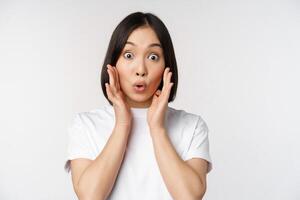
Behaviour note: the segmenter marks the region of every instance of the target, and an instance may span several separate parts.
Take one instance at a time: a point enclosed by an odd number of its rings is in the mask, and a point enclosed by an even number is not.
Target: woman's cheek
[[[152,93],[156,92],[156,91],[158,88],[162,79],[162,77],[158,77],[155,81],[154,80],[151,88],[151,91]]]

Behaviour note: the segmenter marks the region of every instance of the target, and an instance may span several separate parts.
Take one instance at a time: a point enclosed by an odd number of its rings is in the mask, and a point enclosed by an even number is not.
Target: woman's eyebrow
[[[151,47],[155,47],[156,46],[161,48],[162,50],[162,46],[158,43],[153,43],[149,45],[148,48]],[[135,46],[137,45],[132,42],[128,41],[124,44],[130,44],[134,46]]]

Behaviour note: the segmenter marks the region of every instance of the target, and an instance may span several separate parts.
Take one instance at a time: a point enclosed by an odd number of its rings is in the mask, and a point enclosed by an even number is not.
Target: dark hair
[[[131,14],[126,17],[118,24],[113,33],[111,37],[102,68],[101,73],[101,85],[104,95],[111,105],[113,104],[108,98],[106,91],[105,84],[109,82],[109,76],[106,69],[107,69],[106,65],[109,64],[115,66],[120,55],[125,45],[130,34],[136,29],[143,26],[148,26],[152,28],[156,34],[162,46],[165,63],[165,67],[170,67],[170,71],[172,72],[171,82],[175,83],[172,87],[168,101],[169,103],[175,99],[178,83],[178,75],[177,64],[174,50],[171,38],[169,33],[166,27],[162,21],[158,17],[151,13],[136,12]],[[163,84],[163,78],[158,88],[158,89],[162,90]]]

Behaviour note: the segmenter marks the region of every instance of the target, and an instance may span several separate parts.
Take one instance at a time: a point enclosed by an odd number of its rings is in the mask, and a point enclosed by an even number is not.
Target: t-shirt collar
[[[148,107],[146,108],[139,108],[131,107],[130,109],[133,117],[136,118],[145,118],[147,117]],[[105,105],[105,106],[109,111],[112,114],[114,114],[114,110],[113,106],[109,104],[110,105]]]

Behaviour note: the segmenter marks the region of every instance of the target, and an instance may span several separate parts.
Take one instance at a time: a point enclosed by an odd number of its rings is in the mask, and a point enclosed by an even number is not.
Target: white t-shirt
[[[131,108],[133,119],[131,134],[129,138],[125,155],[116,180],[108,200],[147,200],[160,199],[167,200],[172,199],[163,180],[156,160],[152,141],[147,122],[147,112],[148,108]],[[88,112],[84,112],[76,113],[74,118],[71,124],[68,128],[69,138],[67,160],[72,160],[78,158],[85,158],[93,160],[99,155],[109,138],[113,130],[115,123],[114,108],[110,105],[105,105],[101,108],[92,110]],[[212,163],[209,151],[208,128],[203,119],[198,115],[187,112],[183,110],[178,110],[168,106],[165,121],[165,126],[171,142],[179,155],[184,161],[193,158],[202,158],[209,162],[208,173],[212,168]]]

